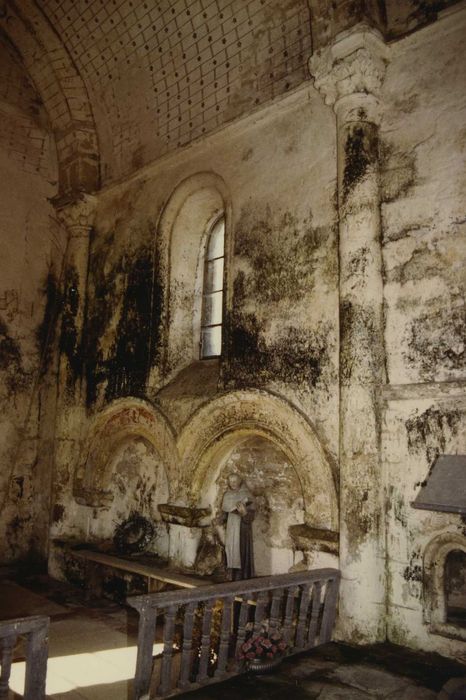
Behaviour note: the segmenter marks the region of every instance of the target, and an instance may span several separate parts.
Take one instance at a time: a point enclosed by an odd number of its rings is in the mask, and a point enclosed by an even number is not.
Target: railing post
[[[336,610],[339,585],[339,578],[332,578],[327,581],[324,602],[324,609],[319,638],[319,643],[322,644],[330,641],[333,627],[336,615]]]
[[[152,653],[156,630],[157,608],[142,607],[140,611],[140,616],[138,632],[138,643],[136,667],[134,687],[134,694],[135,700],[141,700],[149,695],[152,671]]]
[[[189,677],[191,668],[192,639],[194,615],[197,604],[195,603],[190,603],[186,606],[183,630],[183,645],[181,663],[181,669],[180,678],[178,685],[180,688],[185,689],[189,686]]]
[[[268,592],[261,591],[258,595],[256,601],[256,605],[254,619],[254,636],[260,632],[260,627],[262,623],[264,618],[264,614],[266,603],[268,596]]]
[[[269,622],[271,628],[276,628],[280,626],[280,621],[279,617],[280,611],[280,606],[283,594],[283,588],[279,588],[272,591],[272,601],[270,611],[270,624]]]
[[[306,626],[308,610],[309,606],[309,585],[303,585],[302,588],[300,603],[295,645],[298,650],[304,647],[305,626]],[[306,636],[307,639],[307,633]]]
[[[310,647],[314,646],[316,641],[316,637],[317,627],[321,603],[321,589],[322,587],[320,582],[316,581],[313,586],[312,600],[311,605],[311,614],[309,627],[308,631],[307,642]]]
[[[40,700],[45,697],[46,689],[47,662],[48,654],[48,645],[49,619],[41,627],[34,630],[28,635],[27,644],[25,685],[24,692],[24,700]]]
[[[202,630],[201,646],[199,668],[197,679],[198,683],[204,683],[208,677],[208,666],[210,658],[210,645],[211,633],[212,613],[215,600],[211,599],[205,602]]]
[[[287,596],[285,613],[284,626],[284,641],[288,644],[290,644],[292,637],[292,626],[294,607],[295,598],[298,590],[298,586],[291,586],[287,588]]]
[[[223,604],[222,623],[218,656],[218,662],[215,677],[220,678],[225,674],[228,657],[228,653],[231,631],[231,619],[232,607],[234,599],[232,596],[224,599]]]
[[[236,641],[235,656],[237,661],[240,650],[242,644],[244,643],[246,634],[246,625],[248,620],[249,612],[249,605],[248,598],[247,593],[243,599],[242,598],[238,621],[237,639]]]
[[[13,635],[0,639],[1,653],[1,664],[0,687],[0,698],[7,698],[8,696],[10,673],[11,675],[11,669],[13,649],[16,639],[16,635]]]
[[[164,644],[161,668],[160,686],[159,691],[162,696],[166,694],[170,691],[172,685],[171,680],[171,676],[173,649],[174,632],[175,618],[178,606],[172,605],[166,609],[163,639]]]

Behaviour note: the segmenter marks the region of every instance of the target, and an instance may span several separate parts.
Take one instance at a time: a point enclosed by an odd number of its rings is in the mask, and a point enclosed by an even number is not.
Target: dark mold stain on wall
[[[311,303],[311,295],[315,285],[315,270],[332,285],[336,278],[336,255],[333,248],[332,227],[314,227],[311,216],[300,221],[292,212],[273,212],[268,207],[258,213],[251,208],[244,209],[235,230],[235,254],[238,267],[233,284],[232,306],[225,323],[227,357],[223,367],[223,375],[228,386],[260,386],[272,380],[315,387],[319,382],[325,384],[329,371],[332,331],[329,321],[321,321],[313,329],[294,325],[293,308],[307,297]],[[281,318],[281,323],[271,334],[268,325],[268,317]]]
[[[378,145],[377,128],[374,124],[366,123],[362,125],[358,123],[348,127],[345,145],[345,163],[343,175],[343,192],[342,190],[343,201],[346,201],[350,193],[358,183],[363,180],[370,166],[376,162],[378,158]]]
[[[9,329],[5,321],[0,316],[0,372],[4,373],[4,384],[9,398],[26,388],[29,379],[27,374],[24,369],[20,345],[18,341],[11,336]]]
[[[414,149],[410,151],[403,152],[395,149],[393,145],[386,141],[381,141],[380,146],[381,199],[383,203],[389,203],[395,201],[408,195],[416,184],[417,174],[416,153]]]
[[[42,290],[42,294],[45,298],[45,305],[43,318],[36,330],[36,343],[41,361],[41,372],[44,373],[50,364],[52,356],[52,352],[56,331],[56,326],[61,305],[61,295],[56,277],[53,271],[49,271],[45,280]]]
[[[76,324],[76,318],[78,311],[80,301],[79,286],[79,276],[75,267],[71,264],[65,271],[63,297],[61,307],[61,326],[59,342],[59,348],[62,355],[66,356],[69,366],[69,372],[67,376],[67,387],[71,388],[78,379],[82,376],[83,364],[82,350],[78,330]]]
[[[415,318],[411,323],[408,331],[407,350],[404,355],[409,364],[418,370],[423,380],[430,380],[435,379],[438,372],[442,370],[448,372],[460,371],[464,369],[466,360],[466,306],[463,304],[449,308],[433,309],[428,311]]]
[[[313,388],[318,384],[329,361],[328,348],[329,327],[323,323],[315,332],[290,326],[283,327],[279,336],[272,341],[267,341],[262,333],[260,323],[253,313],[245,314],[237,310],[228,318],[228,361],[224,375],[227,382],[237,387],[260,386],[271,381],[280,381],[292,384],[300,384],[304,383]]]
[[[381,340],[382,330],[376,320],[375,315],[371,310],[349,300],[342,300],[340,307],[340,331],[341,337],[340,372],[343,382],[350,383],[356,366],[358,381],[370,384],[379,383],[381,372],[384,366],[383,347]]]
[[[348,544],[349,550],[355,560],[359,557],[359,549],[361,545],[368,537],[372,537],[374,532],[379,532],[381,516],[377,510],[374,510],[373,500],[370,492],[372,488],[371,483],[374,475],[367,482],[367,488],[363,491],[361,498],[351,497],[346,499],[345,509],[346,527],[351,534],[351,538]]]
[[[253,209],[244,209],[235,229],[235,256],[247,260],[251,268],[251,273],[241,279],[242,290],[234,288],[237,302],[249,296],[259,303],[271,303],[300,301],[303,295],[310,293],[314,286],[314,270],[320,264],[329,278],[336,273],[336,263],[325,254],[328,250],[328,243],[333,231],[331,226],[313,226],[312,214],[300,221],[292,212],[273,213],[268,206],[265,211],[256,213]]]
[[[410,558],[409,564],[405,568],[403,572],[403,578],[408,582],[422,582],[423,578],[422,556],[419,550],[413,552]]]
[[[157,265],[154,259],[154,251],[148,246],[142,246],[135,250],[127,251],[106,268],[105,260],[112,237],[94,255],[92,262],[92,297],[89,301],[89,314],[86,330],[86,358],[87,404],[92,405],[97,398],[99,387],[105,385],[105,400],[110,401],[120,396],[144,396],[150,369],[161,356],[161,328],[162,306],[164,288],[160,280]],[[115,331],[108,341],[108,347],[104,347],[102,340],[114,318],[119,313]]]
[[[411,454],[421,450],[425,450],[426,457],[429,464],[435,460],[438,455],[444,452],[447,446],[447,437],[456,435],[461,419],[461,413],[457,410],[439,409],[432,406],[422,413],[407,420],[405,424],[408,442],[408,449]]]

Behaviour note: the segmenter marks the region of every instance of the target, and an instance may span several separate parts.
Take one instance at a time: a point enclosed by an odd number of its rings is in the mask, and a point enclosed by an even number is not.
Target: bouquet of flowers
[[[279,629],[274,629],[268,630],[267,627],[263,626],[260,633],[254,636],[252,632],[250,632],[244,643],[241,645],[238,656],[239,659],[245,661],[259,660],[270,661],[277,659],[284,655],[287,645],[283,638]]]

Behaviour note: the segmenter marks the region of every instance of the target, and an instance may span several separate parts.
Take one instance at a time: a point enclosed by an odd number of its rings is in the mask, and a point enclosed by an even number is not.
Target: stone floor
[[[131,696],[131,679],[134,673],[136,654],[137,614],[133,611],[104,599],[88,604],[79,589],[39,576],[14,581],[0,574],[0,619],[36,614],[45,614],[51,617],[49,662],[48,666],[47,697],[57,700],[129,700]],[[270,675],[255,676],[247,675],[178,697],[188,700],[307,700],[363,700],[367,698],[385,698],[393,700],[466,700],[466,668],[436,655],[417,654],[388,644],[359,648],[338,644],[328,644],[307,654],[287,660]],[[20,645],[16,650],[12,674],[12,688],[21,694],[24,674],[23,650]],[[158,652],[162,645],[156,644],[153,652]]]

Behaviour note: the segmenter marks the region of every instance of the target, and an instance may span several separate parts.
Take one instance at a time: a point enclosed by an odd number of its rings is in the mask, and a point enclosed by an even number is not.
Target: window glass
[[[223,292],[219,291],[212,294],[204,295],[203,321],[203,325],[211,325],[209,324],[221,325],[222,321],[222,312]]]
[[[207,259],[210,260],[215,258],[224,257],[224,221],[223,217],[219,219],[213,227],[210,235],[207,253]]]
[[[218,326],[208,327],[203,328],[201,340],[202,346],[202,357],[208,357],[219,356],[221,353],[221,334],[222,328],[219,324]]]
[[[224,258],[218,258],[214,260],[206,262],[205,271],[204,293],[209,293],[222,290],[223,288],[223,268]]]
[[[201,358],[220,356],[221,352],[222,339],[223,305],[224,257],[224,240],[225,226],[224,217],[221,217],[213,226],[208,238],[204,264],[204,275],[201,330]]]

